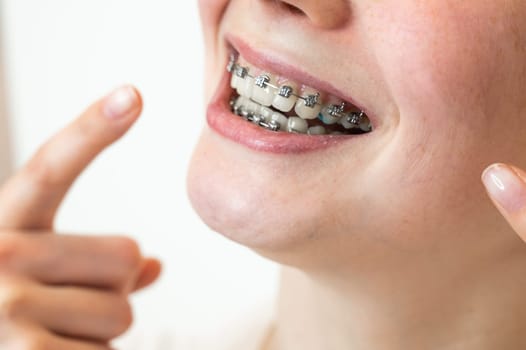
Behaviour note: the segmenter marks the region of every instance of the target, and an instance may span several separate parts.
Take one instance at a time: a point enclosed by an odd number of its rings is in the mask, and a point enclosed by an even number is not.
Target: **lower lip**
[[[223,136],[237,143],[257,151],[278,154],[286,154],[303,153],[321,150],[348,142],[356,141],[368,136],[370,134],[354,135],[350,136],[334,135],[322,135],[314,136],[290,133],[286,132],[273,132],[251,123],[232,113],[229,105],[229,101],[232,91],[229,83],[231,75],[227,72],[223,77],[220,83],[219,88],[208,107],[207,112],[207,122],[211,129]]]

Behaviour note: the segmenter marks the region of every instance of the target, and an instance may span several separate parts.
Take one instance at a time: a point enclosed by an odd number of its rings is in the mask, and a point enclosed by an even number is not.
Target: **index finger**
[[[130,86],[124,86],[90,106],[82,115],[43,145],[29,161],[16,175],[12,177],[0,191],[0,229],[16,229],[33,230],[48,229],[52,227],[55,214],[63,198],[77,177],[100,152],[119,138],[128,130],[139,115],[142,109],[142,100],[137,90]]]

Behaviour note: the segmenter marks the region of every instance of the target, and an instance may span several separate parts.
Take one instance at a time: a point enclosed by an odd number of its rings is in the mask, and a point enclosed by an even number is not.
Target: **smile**
[[[247,121],[273,132],[283,132],[313,135],[348,135],[369,133],[373,130],[368,117],[365,113],[348,102],[294,81],[260,69],[250,65],[237,53],[232,52],[226,69],[230,74],[230,86],[232,90],[230,102],[231,111]]]
[[[345,144],[353,144],[366,142],[376,135],[381,125],[375,115],[370,116],[368,107],[358,107],[361,103],[324,80],[313,76],[280,58],[278,53],[268,48],[261,50],[255,49],[238,37],[227,34],[225,44],[225,59],[222,64],[224,73],[207,107],[206,120],[210,129],[229,140],[257,151],[276,154],[299,154],[323,150]]]

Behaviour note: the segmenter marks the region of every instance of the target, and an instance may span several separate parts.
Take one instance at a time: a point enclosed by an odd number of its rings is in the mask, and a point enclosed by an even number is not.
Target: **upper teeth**
[[[279,90],[278,95],[285,98],[289,98],[292,95],[293,89],[292,87],[286,85],[282,85]]]
[[[255,83],[258,87],[263,88],[265,88],[270,81],[270,77],[267,75],[261,75],[256,78]]]
[[[246,99],[239,99],[233,108],[238,114],[242,114],[251,121],[274,131],[286,129],[290,132],[317,134],[324,134],[324,128],[314,126],[309,129],[308,123],[302,121],[319,118],[325,124],[330,125],[338,123],[346,129],[358,128],[365,132],[371,131],[370,123],[364,112],[344,111],[347,107],[345,103],[322,105],[320,92],[310,88],[303,87],[303,96],[296,93],[299,85],[291,82],[286,84],[278,85],[276,76],[269,73],[265,73],[255,76],[250,73],[250,68],[241,66],[233,55],[226,69],[232,73],[231,82],[231,87]],[[285,121],[285,116],[279,113],[274,113],[269,107],[273,106],[276,110],[287,113],[293,110],[299,118],[292,117]],[[265,108],[269,110],[265,112],[260,112]],[[265,113],[269,115],[262,115],[257,113]],[[283,125],[286,121],[287,125]]]

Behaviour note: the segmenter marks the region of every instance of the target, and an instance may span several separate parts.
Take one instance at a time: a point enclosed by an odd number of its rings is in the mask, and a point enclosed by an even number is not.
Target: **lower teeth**
[[[287,116],[271,107],[265,107],[243,96],[234,96],[230,102],[232,112],[246,120],[270,131],[277,132],[284,132],[314,135],[326,135],[324,134],[339,135],[362,134],[372,131],[370,123],[367,116],[363,113],[352,113],[336,122],[332,121],[328,123],[323,117],[321,113],[317,119],[311,120],[302,119],[296,116]]]

